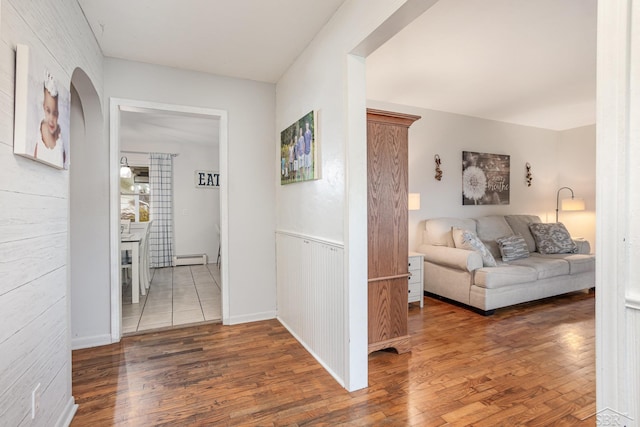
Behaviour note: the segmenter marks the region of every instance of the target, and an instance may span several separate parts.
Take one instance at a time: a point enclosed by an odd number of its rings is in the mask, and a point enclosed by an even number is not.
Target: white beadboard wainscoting
[[[344,282],[344,250],[343,245],[289,232],[277,231],[276,237],[277,279],[277,318],[294,336],[343,387],[345,383],[346,353],[348,338],[345,323],[346,310]]]
[[[626,339],[629,344],[629,349],[627,355],[629,359],[628,364],[628,388],[629,394],[628,398],[629,406],[629,415],[638,422],[637,418],[640,413],[640,319],[640,298],[637,296],[631,297],[627,295],[626,302],[627,335]]]

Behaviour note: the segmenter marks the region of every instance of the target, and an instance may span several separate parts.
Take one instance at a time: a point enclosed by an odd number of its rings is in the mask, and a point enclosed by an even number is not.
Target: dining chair
[[[220,228],[219,224],[216,223],[215,225],[218,236],[219,242],[218,252],[217,255],[217,259],[216,263],[218,267],[220,266],[221,256],[221,235]]]
[[[129,251],[122,251],[121,258],[121,269],[124,276],[123,276],[125,280],[129,280],[130,274],[129,276],[128,272],[131,268],[131,263]],[[130,233],[130,229],[131,221],[129,220],[121,219],[120,224],[120,231],[121,235]]]
[[[136,223],[136,229],[133,231],[140,236],[138,259],[138,275],[139,291],[142,295],[146,295],[147,290],[149,287],[148,252],[148,240],[151,223]],[[126,279],[128,280],[131,274],[127,274],[133,269],[132,260],[127,262],[123,260],[121,264],[121,268]]]
[[[152,225],[153,221],[149,221],[146,226],[145,232],[144,232],[141,243],[140,260],[140,279],[143,284],[141,288],[149,289],[151,280],[150,263],[150,251],[149,238]]]

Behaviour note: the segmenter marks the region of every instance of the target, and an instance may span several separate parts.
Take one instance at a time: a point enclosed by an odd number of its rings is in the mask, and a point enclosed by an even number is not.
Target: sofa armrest
[[[577,245],[578,250],[577,254],[590,254],[590,245],[589,241],[584,239],[579,238],[577,239],[573,239],[574,243]]]
[[[461,270],[465,270],[470,272],[483,267],[483,263],[481,255],[475,251],[449,247],[445,246],[422,245],[418,248],[418,252],[423,253],[425,262],[429,262],[440,265]]]

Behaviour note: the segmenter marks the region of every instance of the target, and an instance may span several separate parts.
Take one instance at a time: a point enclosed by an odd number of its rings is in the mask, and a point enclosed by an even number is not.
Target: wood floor
[[[80,407],[71,426],[235,426],[310,425],[469,426],[540,426],[595,425],[595,349],[594,294],[577,293],[496,311],[495,316],[485,317],[435,299],[426,298],[424,310],[412,303],[409,313],[412,352],[400,355],[382,350],[369,355],[369,388],[351,393],[344,390],[329,375],[276,320],[232,326],[209,324],[124,338],[120,344],[73,352],[73,394]]]

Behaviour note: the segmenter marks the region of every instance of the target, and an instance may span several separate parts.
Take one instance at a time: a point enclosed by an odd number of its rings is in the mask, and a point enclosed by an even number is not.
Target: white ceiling
[[[367,58],[367,97],[371,99],[556,130],[564,130],[595,123],[596,31],[596,0],[441,0]]]
[[[275,83],[345,0],[110,0],[106,1],[88,0],[78,0],[103,52],[106,56],[253,80]]]
[[[595,84],[596,0],[442,0],[367,58],[367,96],[372,99],[557,130],[573,128],[595,122]],[[78,0],[105,56],[138,61],[240,78],[275,83],[345,0],[112,0],[106,1]],[[130,122],[141,134],[150,135],[156,128],[168,133],[169,118],[137,117],[147,124]],[[198,125],[183,117],[172,123],[174,132],[185,131],[182,140],[190,139]]]
[[[345,0],[112,0],[106,1],[78,0],[80,5],[105,56],[264,82],[275,83]],[[122,112],[120,134],[123,141],[177,141],[217,145],[217,124],[213,142],[210,119],[156,112]]]
[[[141,143],[180,143],[203,144],[218,146],[219,128],[219,119],[215,117],[199,115],[182,114],[174,112],[151,110],[138,110],[136,111],[121,111],[120,118],[120,140],[125,141],[133,141]]]

